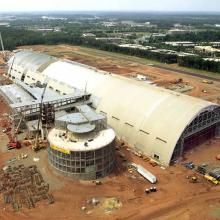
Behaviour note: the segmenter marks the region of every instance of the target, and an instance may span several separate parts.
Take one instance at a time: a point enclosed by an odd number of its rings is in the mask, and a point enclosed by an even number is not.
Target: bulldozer
[[[219,183],[219,181],[213,177],[207,174],[206,175],[205,173],[204,178],[215,185],[218,185]]]
[[[189,182],[192,183],[197,183],[198,182],[198,178],[195,176],[193,176],[191,177]]]
[[[192,183],[198,183],[198,177],[196,176],[186,176],[186,179],[189,179],[189,182]]]

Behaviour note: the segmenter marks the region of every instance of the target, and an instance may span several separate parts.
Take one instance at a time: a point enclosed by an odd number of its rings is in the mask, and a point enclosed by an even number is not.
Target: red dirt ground
[[[55,204],[49,205],[44,201],[37,204],[36,208],[30,209],[23,207],[21,211],[16,213],[12,211],[11,206],[5,205],[2,200],[2,196],[0,194],[0,220],[27,220],[31,219],[38,220],[60,220],[89,219],[93,220],[112,219],[122,220],[127,219],[137,220],[141,219],[146,220],[152,219],[159,220],[168,220],[172,219],[187,220],[209,220],[220,219],[220,185],[214,186],[198,175],[199,182],[194,184],[189,182],[186,176],[191,175],[195,175],[193,171],[188,170],[181,165],[176,165],[165,169],[159,166],[153,167],[147,162],[135,155],[126,147],[120,147],[119,151],[124,153],[128,162],[134,162],[143,166],[157,176],[158,181],[157,186],[158,192],[146,195],[143,190],[152,186],[149,182],[141,177],[134,170],[131,174],[123,165],[122,158],[116,154],[116,165],[114,170],[110,176],[103,179],[103,185],[94,185],[94,183],[74,180],[56,173],[48,164],[46,151],[42,151],[36,154],[30,149],[24,146],[21,150],[6,151],[7,138],[0,127],[0,150],[1,154],[0,159],[0,166],[5,165],[8,159],[22,153],[28,153],[28,159],[15,162],[15,164],[23,163],[27,165],[36,163],[46,181],[50,183],[50,187],[55,199]],[[120,61],[111,57],[103,58],[98,57],[92,64],[100,68],[103,62],[104,68],[108,68],[110,72],[114,66],[116,73],[122,74],[133,73],[140,73],[149,75],[154,80],[174,80],[182,77],[196,88],[188,94],[214,100],[213,96],[219,95],[218,84],[210,85],[203,84],[201,79],[186,76],[172,73],[130,61]],[[215,160],[215,156],[220,153],[220,139],[215,139],[210,142],[207,142],[187,153],[184,158],[185,161],[193,161],[197,164],[203,163],[207,163],[211,166],[220,166],[220,162]],[[81,207],[86,205],[86,201],[94,197],[114,197],[119,199],[122,204],[120,209],[107,213],[95,207],[91,212],[82,211]],[[82,51],[79,58],[79,54],[75,55],[80,61],[83,59],[84,63],[91,64],[91,56]],[[59,51],[65,49],[72,53],[79,52],[81,49],[77,47],[58,46]],[[1,102],[0,105],[0,117],[3,118],[2,114],[8,112],[9,108],[6,104]],[[43,47],[39,46],[34,48],[50,51],[50,47]],[[201,93],[201,89],[207,88],[210,93],[206,94]],[[40,157],[40,162],[33,162],[33,157]],[[213,97],[207,97],[211,94]]]

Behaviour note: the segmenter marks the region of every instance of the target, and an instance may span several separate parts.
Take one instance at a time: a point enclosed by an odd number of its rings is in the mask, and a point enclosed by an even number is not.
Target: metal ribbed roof
[[[31,51],[27,50],[23,50],[25,51],[21,51],[17,52],[14,60],[14,64],[12,65],[16,65],[22,67],[25,71],[30,70],[37,72],[41,72],[52,63],[58,60],[54,57],[50,56],[49,55]],[[9,61],[9,64],[11,64],[13,60],[13,56]]]
[[[201,113],[209,109],[218,107],[218,105],[196,98],[181,94],[158,87],[150,85],[144,82],[140,82],[113,74],[97,70],[84,65],[73,62],[62,61],[58,61],[51,64],[42,72],[47,77],[53,82],[53,80],[64,83],[63,86],[69,85],[84,91],[91,93],[96,109],[107,116],[108,122],[115,130],[119,138],[124,140],[134,147],[151,156],[155,154],[160,155],[160,161],[166,165],[169,165],[173,152],[178,141],[186,127],[191,123],[191,121]],[[59,89],[62,90],[61,84]]]
[[[104,73],[85,66],[63,61],[59,61],[50,65],[44,72],[47,77],[64,82],[79,89],[84,90],[86,84],[87,91],[91,93],[97,102],[96,104],[97,110],[106,114],[108,122],[115,130],[119,137],[146,154],[151,155],[155,154],[160,155],[160,161],[168,166],[177,142],[184,130],[198,114],[215,104],[203,100],[178,93],[145,83],[122,77],[117,75]],[[65,69],[62,76],[58,73]]]

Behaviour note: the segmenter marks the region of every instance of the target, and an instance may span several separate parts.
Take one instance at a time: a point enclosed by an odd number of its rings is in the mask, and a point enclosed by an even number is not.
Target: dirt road
[[[201,79],[211,80],[215,81],[220,82],[220,78],[216,78],[216,77],[209,76],[202,74],[192,72],[188,71],[180,70],[168,67],[165,67],[161,65],[154,64],[153,66],[163,70],[167,70],[169,71],[178,73],[192,76],[197,77]]]

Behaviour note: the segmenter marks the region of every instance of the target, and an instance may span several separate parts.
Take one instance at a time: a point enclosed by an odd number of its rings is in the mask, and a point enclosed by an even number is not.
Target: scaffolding
[[[68,153],[62,152],[59,150],[49,147],[48,150],[48,157],[50,165],[60,172],[68,176],[73,177],[76,179],[90,180],[104,177],[112,171],[114,163],[115,152],[114,147],[115,143],[113,142],[108,145],[102,148],[96,150],[86,151],[71,151]]]
[[[113,168],[114,161],[115,141],[115,134],[113,130],[107,128],[106,117],[96,112],[90,107],[85,105],[81,105],[76,108],[74,113],[71,113],[63,116],[56,119],[55,127],[49,134],[48,139],[50,146],[48,149],[48,158],[51,165],[57,170],[64,174],[78,179],[89,180],[103,177],[110,173]]]
[[[43,104],[49,104],[53,105],[56,110],[62,110],[73,107],[74,106],[79,102],[87,102],[90,96],[89,94],[82,95],[78,95],[70,94],[68,95],[64,95],[60,97],[49,98],[45,98],[43,101]],[[40,100],[35,100],[37,101],[31,101],[19,103],[15,103],[10,105],[10,106],[14,113],[21,113],[21,112],[28,116],[28,115],[35,114],[40,112],[40,108],[41,102]]]

